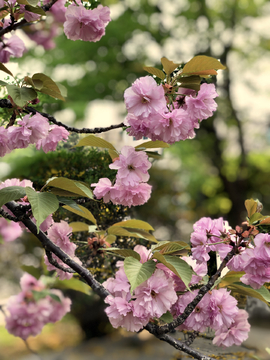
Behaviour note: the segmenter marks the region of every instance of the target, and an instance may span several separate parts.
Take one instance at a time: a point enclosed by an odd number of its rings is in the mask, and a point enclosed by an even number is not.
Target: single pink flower
[[[129,146],[124,146],[121,151],[121,154],[119,155],[119,159],[114,161],[113,163],[109,165],[110,169],[117,169],[118,171],[116,177],[117,181],[121,181],[122,184],[129,186],[129,185],[134,186],[142,182],[148,182],[150,175],[149,177],[148,171],[151,166],[146,153],[142,151],[136,151],[133,147]]]
[[[131,87],[125,90],[124,96],[126,107],[129,113],[131,113],[136,116],[141,116],[141,115],[145,117],[152,113],[158,112],[166,110],[166,102],[162,85],[157,85],[156,81],[150,76],[146,76],[138,79],[133,83]]]
[[[0,218],[0,237],[2,237],[5,242],[10,242],[15,240],[21,236],[23,231],[18,223],[11,221],[10,222],[3,218]]]
[[[17,57],[22,57],[23,54],[26,49],[24,43],[18,36],[14,35],[7,39],[3,38],[3,44],[1,41],[0,46],[0,62],[5,63],[9,61],[10,56]]]
[[[110,11],[108,7],[104,7],[100,4],[96,9],[90,10],[85,9],[81,3],[79,6],[74,5],[70,5],[67,9],[65,14],[66,20],[64,23],[64,32],[69,40],[81,40],[85,41],[96,42],[100,40],[105,33],[105,28],[110,20]]]
[[[55,151],[59,141],[64,141],[68,139],[69,133],[64,127],[55,125],[53,125],[49,127],[49,131],[47,136],[37,141],[36,146],[38,150],[42,147],[43,151],[46,153],[50,151]]]
[[[110,196],[110,192],[113,187],[111,181],[107,178],[102,178],[100,179],[99,179],[98,183],[92,183],[91,186],[95,188],[93,192],[97,199],[99,199],[103,198],[103,201],[106,203],[110,201],[111,200]]]

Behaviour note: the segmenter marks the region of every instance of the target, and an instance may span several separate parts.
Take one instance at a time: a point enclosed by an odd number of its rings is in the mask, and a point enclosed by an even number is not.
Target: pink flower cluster
[[[0,156],[3,156],[11,151],[15,149],[24,148],[28,147],[31,144],[36,144],[37,149],[43,148],[44,152],[53,151],[56,149],[58,142],[62,140],[64,141],[68,138],[69,134],[67,130],[60,126],[54,125],[50,125],[47,119],[40,114],[36,114],[32,116],[30,114],[24,116],[22,120],[18,120],[17,123],[20,126],[11,126],[6,129],[2,126],[0,129]]]
[[[81,265],[82,264],[78,257],[75,256],[76,245],[70,241],[70,237],[72,233],[72,229],[66,221],[61,220],[60,223],[55,223],[48,229],[47,233],[50,240],[59,247],[76,262]],[[60,280],[70,279],[73,275],[73,273],[69,273],[59,269],[50,263],[46,255],[44,255],[45,265],[46,263],[48,271],[55,270]],[[60,265],[65,268],[69,267],[53,253],[52,256],[58,263]]]
[[[2,238],[5,242],[9,242],[13,241],[22,235],[22,229],[19,224],[13,221],[9,221],[4,218],[0,218],[0,240],[2,236]]]
[[[166,96],[162,85],[157,85],[156,81],[150,76],[138,78],[132,86],[125,91],[124,96],[126,106],[128,113],[125,122],[129,135],[133,136],[138,140],[144,137],[148,137],[154,141],[160,140],[170,144],[196,136],[193,128],[199,128],[199,121],[206,119],[211,116],[218,106],[213,99],[218,96],[216,92],[213,84],[202,84],[197,95],[195,91],[179,88],[175,102],[167,106],[168,100]]]
[[[111,201],[115,204],[119,204],[130,207],[144,204],[150,198],[151,190],[151,186],[146,183],[149,178],[148,170],[151,166],[146,153],[142,151],[136,152],[134,148],[130,146],[124,146],[121,151],[119,158],[115,160],[109,167],[112,169],[118,169],[114,186],[108,178],[101,178],[98,183],[91,184],[91,186],[96,186],[93,192],[97,199],[103,198],[104,203]]]
[[[116,328],[120,326],[125,328],[129,331],[138,331],[144,327],[152,317],[160,317],[169,310],[170,310],[172,305],[177,301],[177,296],[174,287],[174,281],[170,278],[168,278],[165,272],[157,268],[151,277],[136,288],[132,294],[130,292],[130,285],[124,271],[123,262],[118,262],[119,270],[116,272],[115,279],[111,278],[109,279],[103,284],[111,294],[104,301],[111,306],[106,308],[106,312],[112,325]],[[151,255],[148,250],[141,245],[137,245],[133,250],[141,255],[141,263],[145,262],[147,259],[147,254]]]
[[[69,40],[81,40],[85,41],[96,42],[100,40],[105,33],[105,28],[110,21],[110,11],[108,7],[100,5],[96,8],[92,10],[88,10],[81,4],[78,5],[72,4],[67,9],[65,14],[66,20],[64,23],[64,32]]]
[[[183,324],[176,329],[181,330],[193,330],[203,332],[209,327],[215,330],[215,338],[213,339],[213,343],[219,346],[230,346],[234,344],[239,345],[248,338],[248,333],[250,329],[250,325],[247,320],[248,316],[247,312],[243,310],[239,310],[237,306],[237,301],[225,288],[219,288],[221,289],[211,291],[206,294]],[[180,296],[172,309],[175,318],[184,312],[187,305],[191,303],[199,291],[199,289],[192,292],[188,292]]]
[[[65,298],[60,290],[52,289],[44,293],[45,287],[42,282],[36,279],[32,276],[28,274],[24,274],[20,282],[22,290],[18,295],[13,296],[8,300],[7,307],[9,314],[6,318],[6,328],[8,332],[25,340],[30,336],[35,336],[41,332],[44,325],[48,323],[53,323],[62,319],[65,314],[70,311],[71,301],[69,298]],[[33,292],[38,292],[42,293],[43,290],[43,295],[39,300],[35,300],[35,296]],[[57,300],[53,298],[57,296]]]
[[[162,264],[157,264],[156,269],[150,278],[137,287],[131,294],[130,291],[130,285],[123,267],[123,262],[118,262],[119,269],[116,273],[114,278],[110,278],[103,284],[107,290],[111,293],[104,301],[109,305],[105,310],[113,327],[123,327],[129,331],[138,331],[144,327],[152,318],[159,318],[168,311],[172,313],[175,318],[183,313],[188,304],[192,302],[199,290],[188,292],[183,282],[170,270]],[[236,300],[225,288],[210,291],[206,294],[183,324],[177,330],[193,330],[203,332],[209,327],[216,331],[216,335],[214,339],[214,343],[220,346],[231,346],[233,343],[238,345],[242,342],[247,339],[250,326],[247,321],[247,313],[243,310],[238,309]],[[206,263],[198,264],[193,258],[183,257],[183,260],[192,265],[194,272],[197,272],[192,279],[189,286],[198,283],[207,272],[207,268]],[[138,244],[133,250],[140,254],[141,260],[142,264],[152,257],[151,251]],[[187,292],[178,297],[176,291]]]
[[[237,271],[244,271],[246,274],[239,279],[245,284],[249,285],[255,289],[258,289],[266,283],[270,282],[270,234],[257,234],[254,239],[254,248],[252,245],[248,248],[245,247],[239,248],[239,254],[235,255],[228,263],[227,266],[230,270]]]
[[[195,259],[200,263],[208,261],[210,258],[208,254],[211,251],[217,251],[222,260],[233,247],[227,243],[230,242],[230,235],[228,232],[227,227],[222,217],[221,218],[213,220],[210,218],[203,217],[193,225],[194,232],[191,234],[192,254]]]
[[[5,63],[9,62],[10,56],[17,57],[22,57],[22,56],[26,49],[24,43],[18,36],[14,35],[9,38],[8,39],[4,37],[2,38],[2,42],[0,42],[0,61],[1,63]]]

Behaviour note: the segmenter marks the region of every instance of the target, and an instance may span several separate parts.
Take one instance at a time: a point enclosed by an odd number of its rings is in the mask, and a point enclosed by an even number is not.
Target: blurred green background
[[[155,161],[150,173],[150,183],[153,187],[153,195],[147,204],[132,210],[132,216],[148,221],[156,230],[155,235],[162,240],[189,240],[193,223],[203,216],[224,217],[233,227],[245,220],[244,200],[248,198],[258,198],[264,205],[264,214],[270,214],[270,197],[269,176],[270,172],[269,123],[270,34],[269,30],[270,2],[262,0],[192,0],[148,1],[131,0],[101,2],[111,7],[112,20],[107,27],[105,36],[98,43],[88,43],[67,40],[64,34],[55,39],[56,48],[45,52],[41,46],[34,46],[29,42],[29,52],[21,59],[14,59],[14,64],[8,64],[9,69],[20,69],[21,76],[38,72],[43,72],[67,87],[67,102],[56,101],[44,96],[43,110],[54,115],[60,121],[80,127],[104,126],[122,122],[125,116],[123,93],[138,77],[146,75],[143,65],[160,67],[160,59],[163,55],[175,62],[187,62],[195,55],[202,54],[218,58],[228,68],[217,76],[218,108],[213,117],[202,122],[195,139],[184,141],[174,145],[164,151],[164,160]],[[60,171],[67,176],[71,167],[67,165],[67,160],[60,162],[53,154],[43,155],[31,147],[13,153],[0,160],[0,177],[27,177],[34,181],[31,177],[39,173],[40,178],[54,176]],[[13,264],[16,252],[20,264],[37,266],[40,256],[39,245],[31,242],[31,254],[27,256],[23,253],[29,245],[25,239],[23,243],[13,243],[0,245],[3,250],[2,255],[0,270],[3,277],[8,261]],[[123,144],[134,145],[133,139],[118,130],[107,138],[120,150]],[[74,160],[73,166],[88,169],[93,165],[87,154],[84,158]],[[7,280],[18,280],[21,272],[14,268],[10,274],[5,276]],[[66,152],[65,159],[69,157],[69,144],[65,144],[60,151]],[[81,179],[84,174],[83,170],[79,173],[73,172],[74,178]],[[108,170],[102,161],[104,173]],[[42,164],[43,160],[46,164],[46,172]]]

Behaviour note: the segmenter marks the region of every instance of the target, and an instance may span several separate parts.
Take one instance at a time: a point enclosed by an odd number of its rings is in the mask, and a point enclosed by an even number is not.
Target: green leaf
[[[26,5],[25,7],[25,11],[26,10],[30,12],[45,16],[46,16],[46,13],[41,7],[37,6]],[[30,2],[30,0],[27,1]]]
[[[166,255],[176,253],[178,254],[179,253],[182,255],[183,250],[186,250],[183,252],[187,253],[189,249],[190,251],[190,246],[186,243],[182,241],[178,241],[174,242],[170,242],[166,244],[161,245],[157,247],[156,247],[154,251],[158,251],[161,254]]]
[[[252,199],[249,199],[245,201],[245,205],[248,215],[249,218],[256,212],[257,208],[257,203],[256,201]]]
[[[181,77],[179,78],[179,82],[182,84],[195,84],[200,85],[201,79],[201,77],[197,75],[191,75],[193,76],[189,76]]]
[[[63,197],[67,198],[65,197],[80,197],[81,195],[57,188],[53,188],[49,191],[52,193],[57,196],[61,198]]]
[[[49,77],[46,75],[42,73],[37,73],[32,76],[32,80],[34,83],[37,90],[52,97],[65,101],[65,99],[62,95],[60,90],[56,83]]]
[[[87,185],[77,181],[62,177],[54,177],[46,181],[45,187],[46,186],[50,186],[60,188],[60,189],[86,197],[93,199],[93,195],[91,190]]]
[[[197,93],[200,89],[200,85],[198,84],[182,84],[178,87],[181,88],[185,88],[197,91]]]
[[[198,55],[191,59],[184,67],[182,71],[182,74],[207,75],[214,75],[218,73],[214,70],[222,69],[222,70],[226,69],[226,66],[222,65],[217,59],[203,55]]]
[[[34,299],[36,302],[48,296],[49,294],[49,290],[40,290],[42,291],[31,290],[31,291],[33,295]]]
[[[85,231],[89,232],[89,225],[85,223],[81,222],[72,222],[68,224],[70,225],[68,226],[72,227],[72,232],[78,232]]]
[[[37,192],[33,189],[29,187],[25,187],[26,194],[31,205],[33,215],[36,220],[36,222],[38,233],[39,231],[39,227],[42,222],[51,214],[58,210],[59,204],[57,197],[53,194],[49,193],[39,193]]]
[[[0,70],[3,71],[8,74],[12,76],[13,77],[14,77],[10,70],[6,68],[6,66],[2,63],[0,63]]]
[[[96,220],[91,212],[86,208],[80,205],[78,205],[78,206],[80,210],[75,209],[72,207],[68,205],[66,205],[62,207],[80,216],[89,220],[93,223],[96,224]]]
[[[61,94],[61,93],[50,89],[46,87],[42,87],[39,91],[56,99],[58,99],[64,101],[65,101],[65,99]]]
[[[168,60],[166,57],[162,57],[161,60],[161,62],[163,66],[164,70],[167,75],[169,75],[181,64],[177,64],[172,61]]]
[[[115,235],[109,234],[111,235],[106,236],[105,241],[110,244],[114,243],[116,241],[117,237]]]
[[[138,229],[127,228],[127,230],[131,233],[130,235],[134,237],[133,233],[135,233],[137,235],[136,237],[142,238],[149,241],[153,242],[158,243],[158,240],[153,235],[148,232],[144,230]]]
[[[154,229],[151,225],[146,222],[139,220],[134,219],[132,220],[128,220],[116,223],[112,226],[135,228],[137,229],[150,230],[154,230]]]
[[[119,157],[119,153],[117,151],[110,149],[108,149],[108,152],[112,160],[113,160]]]
[[[168,311],[166,313],[162,315],[159,319],[166,323],[169,323],[173,321],[173,317],[171,313]]]
[[[140,256],[136,251],[129,249],[110,248],[109,248],[105,248],[107,249],[102,249],[102,250],[107,252],[108,253],[112,253],[114,255],[118,255],[122,257],[131,257],[136,259],[140,261]]]
[[[28,102],[36,98],[37,98],[37,94],[35,90],[31,88],[25,87],[21,87],[21,88],[14,85],[6,85],[7,90],[9,94],[12,98],[16,105],[17,105],[20,107],[22,107],[26,105],[27,103]]]
[[[158,160],[163,157],[161,156],[163,155],[158,154],[157,152],[153,152],[145,151],[149,158],[150,157]]]
[[[153,260],[150,260],[142,264],[140,261],[130,256],[124,259],[124,270],[130,283],[131,287],[130,292],[132,293],[135,288],[151,277],[155,270],[156,264]]]
[[[61,298],[60,300],[59,296],[55,295],[57,294],[49,293],[48,295],[55,301],[61,303]]]
[[[0,79],[0,84],[1,86],[5,86],[9,84],[5,82],[1,80]]]
[[[255,223],[259,220],[261,220],[266,219],[264,218],[266,217],[261,214],[257,212],[256,212],[250,217],[249,222],[251,224]]]
[[[156,76],[162,80],[164,79],[166,75],[165,75],[163,71],[154,67],[143,67],[144,70],[151,74]]]
[[[246,274],[243,272],[229,271],[221,280],[220,284],[219,282],[219,287],[226,287],[231,284],[239,282],[241,277]]]
[[[92,292],[91,288],[85,283],[73,277],[74,278],[72,278],[68,280],[62,280],[56,279],[54,284],[54,288],[55,287],[62,289],[69,289],[81,292],[85,294],[90,295]]]
[[[105,140],[101,138],[94,135],[90,135],[80,140],[79,142],[75,147],[85,146],[89,146],[105,148],[110,149],[116,151],[115,147],[112,144]]]
[[[193,272],[193,271],[189,265],[183,260],[178,257],[167,255],[163,255],[158,252],[155,252],[152,258],[152,259],[156,259],[163,264],[177,275],[184,283],[188,289],[189,289],[188,283],[189,284],[190,283]]]
[[[261,300],[266,303],[269,303],[270,301],[270,292],[263,286],[259,289],[256,290],[251,287],[240,282],[238,283],[234,283],[228,286],[228,288],[242,295],[253,296],[251,297],[257,298]]]
[[[113,225],[107,229],[108,234],[116,235],[117,236],[134,237],[141,237],[136,234],[134,234],[123,228],[118,226]]]
[[[77,203],[73,200],[72,199],[61,196],[57,196],[59,203],[64,203],[62,204],[68,205],[74,209],[80,211],[81,211],[80,208]]]
[[[140,148],[144,149],[149,148],[169,148],[170,146],[170,145],[162,141],[150,141],[146,142],[136,146],[135,149],[140,149]]]
[[[22,198],[26,195],[25,188],[26,187],[16,186],[8,186],[10,187],[6,187],[0,190],[0,207],[1,207],[8,202],[13,200],[17,200]]]

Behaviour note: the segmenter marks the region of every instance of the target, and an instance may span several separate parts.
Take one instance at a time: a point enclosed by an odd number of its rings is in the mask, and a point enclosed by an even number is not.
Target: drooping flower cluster
[[[28,147],[31,144],[36,144],[37,149],[43,148],[44,152],[53,151],[55,150],[59,141],[66,141],[70,133],[64,128],[60,126],[54,125],[50,125],[47,119],[40,114],[36,114],[32,116],[30,114],[24,116],[22,120],[18,120],[17,123],[20,126],[11,126],[6,129],[2,126],[0,129],[0,156],[3,156],[11,151],[15,149],[24,148]]]
[[[118,169],[114,186],[108,178],[101,178],[98,183],[91,184],[91,186],[96,186],[93,192],[97,199],[103,198],[104,203],[111,201],[115,204],[120,204],[126,206],[136,206],[144,204],[150,198],[151,186],[145,182],[149,179],[148,170],[151,166],[146,153],[142,151],[136,152],[134,148],[130,146],[124,146],[121,151],[120,157],[108,166],[112,169]]]
[[[66,20],[64,23],[64,32],[69,40],[81,40],[85,41],[96,42],[100,40],[105,33],[105,28],[110,21],[110,11],[108,7],[100,5],[96,8],[92,10],[88,10],[81,4],[78,5],[72,4],[67,9],[65,14]]]
[[[75,256],[76,245],[70,241],[70,237],[72,232],[72,228],[65,221],[61,220],[60,223],[55,223],[48,229],[47,233],[50,240],[59,247],[76,262],[81,265],[81,262],[78,257]],[[44,255],[45,265],[46,263],[48,271],[55,270],[60,280],[70,279],[73,275],[73,273],[69,273],[62,270],[56,267],[50,263],[46,255]],[[65,268],[68,268],[68,266],[54,254],[51,256],[56,260],[58,264]]]
[[[258,289],[266,283],[270,282],[270,234],[257,234],[254,239],[254,246],[249,245],[249,248],[239,248],[239,253],[228,262],[227,266],[230,270],[237,271],[244,271],[245,275],[240,278],[240,279],[244,284],[249,285],[255,289]]]
[[[9,314],[6,318],[6,328],[8,332],[25,340],[30,336],[35,336],[41,332],[44,325],[48,323],[53,323],[62,319],[65,314],[70,311],[71,301],[69,298],[64,297],[60,290],[52,289],[48,291],[45,291],[45,285],[39,280],[35,279],[32,275],[24,274],[20,282],[22,290],[19,294],[11,297],[8,301],[6,307]],[[42,296],[35,297],[36,292]]]
[[[159,318],[168,311],[172,313],[175,318],[183,313],[186,308],[193,300],[200,290],[188,291],[182,280],[179,278],[163,264],[157,264],[156,269],[150,278],[137,287],[130,294],[130,285],[123,266],[123,262],[119,261],[118,264],[119,269],[116,273],[114,279],[110,278],[103,284],[107,290],[111,293],[104,301],[109,305],[105,310],[111,323],[115,328],[119,327],[123,327],[129,331],[140,331],[152,318]],[[216,331],[216,335],[214,339],[214,343],[220,346],[229,346],[233,344],[239,344],[247,339],[250,326],[247,321],[248,316],[246,312],[238,309],[236,299],[230,295],[230,292],[223,288],[212,290],[206,294],[183,324],[177,329],[182,330],[192,330],[203,332],[209,327]],[[197,274],[192,279],[189,286],[193,284],[198,283],[207,272],[207,268],[206,263],[198,264],[193,258],[183,257],[182,259],[191,264],[194,271],[196,268]],[[138,245],[133,250],[140,254],[140,262],[144,263],[152,257],[151,251],[142,246]],[[183,295],[177,296],[177,291],[185,292]]]
[[[136,80],[131,87],[126,90],[124,94],[125,102],[128,113],[124,124],[129,127],[127,130],[129,135],[133,136],[138,140],[144,137],[148,137],[154,141],[160,140],[170,144],[196,136],[193,128],[199,128],[199,121],[206,119],[211,116],[218,106],[213,99],[218,96],[216,92],[213,84],[202,84],[197,94],[192,90],[179,88],[175,101],[171,104],[167,105],[168,101],[162,85],[157,85],[156,81],[150,76],[146,76]]]

